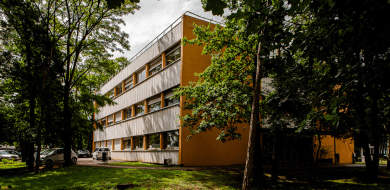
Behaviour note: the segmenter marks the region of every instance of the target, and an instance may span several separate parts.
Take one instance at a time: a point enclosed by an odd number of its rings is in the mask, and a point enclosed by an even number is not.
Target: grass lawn
[[[18,161],[14,161],[3,159],[0,163],[0,170],[11,169],[25,167],[27,167],[25,162]]]
[[[213,170],[195,171],[161,170],[124,169],[120,168],[91,167],[83,166],[72,166],[67,168],[63,167],[48,170],[43,170],[38,176],[32,173],[28,173],[16,175],[4,175],[0,177],[0,185],[2,188],[11,187],[14,189],[113,189],[117,184],[128,183],[133,183],[136,189],[161,189],[165,188],[172,189],[236,189],[240,187],[240,182],[235,180],[236,174],[228,171]]]
[[[118,168],[93,167],[83,166],[73,166],[71,167],[60,167],[52,169],[44,169],[38,176],[31,173],[4,175],[0,176],[0,188],[5,189],[9,188],[16,189],[112,189],[118,184],[127,183],[131,183],[135,185],[134,189],[240,189],[243,175],[243,168],[235,168],[216,170],[184,171],[176,170],[158,170]],[[365,178],[365,168],[359,167],[353,168],[333,168],[319,169],[317,173],[317,182],[309,182],[307,176],[313,176],[314,174],[305,170],[288,170],[279,172],[278,184],[271,184],[269,170],[265,174],[266,179],[264,189],[390,189],[390,172],[380,167],[380,175],[378,180],[368,182]]]
[[[107,165],[123,166],[138,167],[165,167],[162,165],[149,163],[137,162],[117,162],[115,163],[108,163]]]

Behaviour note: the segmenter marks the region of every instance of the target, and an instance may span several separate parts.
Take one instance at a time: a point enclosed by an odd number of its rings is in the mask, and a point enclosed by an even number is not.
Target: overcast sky
[[[201,0],[140,0],[139,6],[141,6],[140,10],[136,10],[134,14],[130,14],[123,18],[126,23],[126,26],[123,26],[123,30],[127,32],[130,36],[129,41],[130,41],[131,51],[127,52],[123,54],[119,53],[115,53],[115,57],[122,56],[129,58],[131,58],[151,41],[159,34],[162,32],[183,14],[187,11],[189,11],[200,16],[220,22],[224,18],[217,16],[213,16],[211,12],[204,12],[202,7]]]

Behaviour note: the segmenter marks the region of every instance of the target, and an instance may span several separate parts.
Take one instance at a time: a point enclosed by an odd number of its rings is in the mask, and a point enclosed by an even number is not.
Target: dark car
[[[79,150],[78,152],[78,156],[79,158],[84,157],[90,157],[91,155],[89,151],[87,150]]]

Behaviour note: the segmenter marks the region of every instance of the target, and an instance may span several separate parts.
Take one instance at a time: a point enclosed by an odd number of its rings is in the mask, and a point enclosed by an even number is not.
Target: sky
[[[126,24],[125,26],[122,26],[122,30],[126,32],[130,35],[129,41],[131,46],[130,51],[128,51],[123,54],[118,52],[113,54],[116,57],[124,56],[130,59],[132,57],[168,27],[177,19],[183,14],[187,11],[189,11],[200,16],[220,22],[223,20],[223,17],[217,16],[213,16],[211,12],[205,12],[202,7],[201,0],[140,0],[139,6],[141,7],[140,10],[136,10],[134,14],[130,14],[124,17],[123,18]],[[229,11],[225,11],[225,15],[227,15]]]

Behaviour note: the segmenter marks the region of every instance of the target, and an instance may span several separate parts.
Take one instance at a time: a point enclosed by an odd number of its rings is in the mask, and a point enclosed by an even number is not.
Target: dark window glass
[[[125,90],[127,90],[133,87],[133,82],[130,82],[132,83],[128,83],[125,87]]]
[[[143,148],[143,136],[138,136],[140,137],[135,137],[136,145],[135,149],[136,147],[136,149]]]
[[[160,64],[155,67],[150,69],[149,73],[149,77],[150,76],[156,73],[161,70],[162,66],[162,64]]]
[[[120,86],[121,87],[117,87],[117,95],[121,94],[123,91],[122,92],[122,87]]]
[[[132,109],[130,108],[128,109],[126,109],[125,112],[125,116],[126,118],[125,119],[131,118],[132,116]]]
[[[165,106],[168,106],[173,105],[179,103],[180,103],[180,98],[173,98],[173,96],[166,98],[165,101]]]
[[[124,149],[131,149],[131,139],[127,139],[125,140],[124,141]]]
[[[160,135],[158,134],[153,134],[149,136],[149,145],[150,147],[148,148],[160,148]]]
[[[169,65],[179,59],[180,59],[181,55],[181,49],[179,48],[175,50],[166,56],[167,65]]]
[[[144,104],[139,104],[137,105],[136,106],[136,112],[137,110],[136,116],[143,115],[145,112],[145,108]]]
[[[103,120],[102,123],[103,127],[107,126],[106,125],[106,120]]]
[[[161,108],[161,101],[154,103],[148,106],[148,111],[151,112],[158,110]]]
[[[113,120],[111,121],[109,121],[108,124],[109,125],[113,124]]]
[[[167,148],[172,147],[179,147],[179,131],[170,131],[172,132],[167,132],[167,136],[166,134],[167,140],[166,139],[167,144]]]

